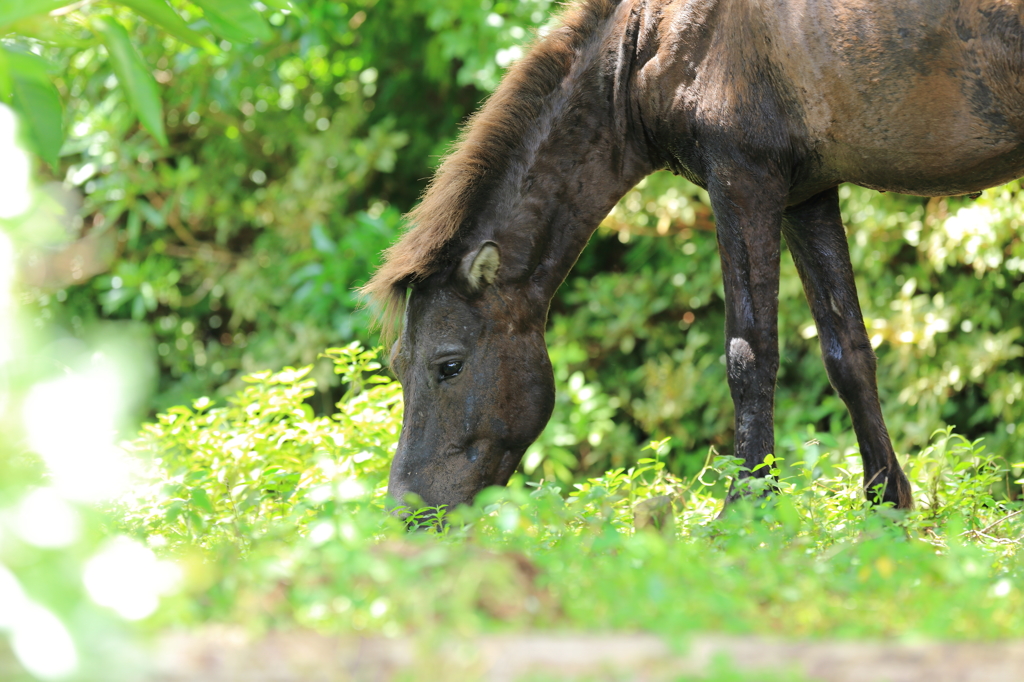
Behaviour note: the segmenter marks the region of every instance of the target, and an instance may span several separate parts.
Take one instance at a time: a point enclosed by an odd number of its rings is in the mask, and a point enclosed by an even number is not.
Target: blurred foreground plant
[[[106,325],[82,339],[71,340],[49,325],[28,323],[23,297],[17,295],[18,261],[22,253],[18,230],[54,231],[53,220],[46,197],[31,177],[29,157],[16,142],[16,119],[8,106],[0,104],[0,281],[0,676],[5,682],[32,679],[135,680],[141,663],[130,622],[145,618],[157,609],[161,595],[175,588],[179,575],[177,567],[137,542],[111,531],[114,521],[96,505],[122,492],[129,477],[130,463],[117,442],[117,430],[123,427],[148,373],[135,335],[126,326]]]

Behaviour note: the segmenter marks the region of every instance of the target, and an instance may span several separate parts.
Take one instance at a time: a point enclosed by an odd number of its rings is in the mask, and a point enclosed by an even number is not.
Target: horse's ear
[[[492,241],[484,241],[480,246],[466,255],[459,266],[458,276],[466,290],[471,294],[478,293],[487,286],[494,283],[500,264],[500,254],[497,244]]]

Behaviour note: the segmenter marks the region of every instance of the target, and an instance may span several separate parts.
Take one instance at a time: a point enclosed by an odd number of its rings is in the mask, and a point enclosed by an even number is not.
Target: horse
[[[735,412],[735,455],[744,462],[744,476],[764,476],[763,460],[774,451],[774,393],[779,360],[777,319],[781,239],[786,238],[815,321],[828,379],[849,410],[863,461],[865,494],[871,503],[913,508],[911,485],[896,459],[879,403],[874,356],[860,310],[838,198],[839,183],[848,182],[877,190],[927,196],[967,195],[1024,176],[1024,4],[1021,0],[935,0],[883,3],[872,0],[581,0],[564,11],[557,28],[535,41],[467,126],[408,218],[410,228],[385,254],[384,262],[364,287],[393,343],[391,363],[406,392],[403,428],[389,478],[389,495],[400,503],[413,493],[426,505],[451,507],[470,502],[485,486],[505,485],[551,416],[555,386],[544,335],[550,301],[601,220],[628,190],[655,170],[668,169],[707,190],[713,208],[724,283],[727,377]]]

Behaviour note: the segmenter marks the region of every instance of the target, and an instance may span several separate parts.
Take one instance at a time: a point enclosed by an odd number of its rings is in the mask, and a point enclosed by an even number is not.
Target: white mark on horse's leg
[[[734,376],[738,376],[752,367],[755,361],[755,355],[749,343],[744,339],[736,337],[732,339],[729,344],[730,374]]]

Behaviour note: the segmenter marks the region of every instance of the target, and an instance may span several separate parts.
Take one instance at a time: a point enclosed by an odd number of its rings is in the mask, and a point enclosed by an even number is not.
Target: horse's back
[[[1024,0],[920,0],[916,2],[881,3],[876,0],[843,0],[835,2],[791,0],[767,5],[765,22],[778,35],[768,49],[782,76],[781,83],[803,123],[804,142],[825,173],[866,186],[914,194],[939,195],[971,192],[1024,175]]]

